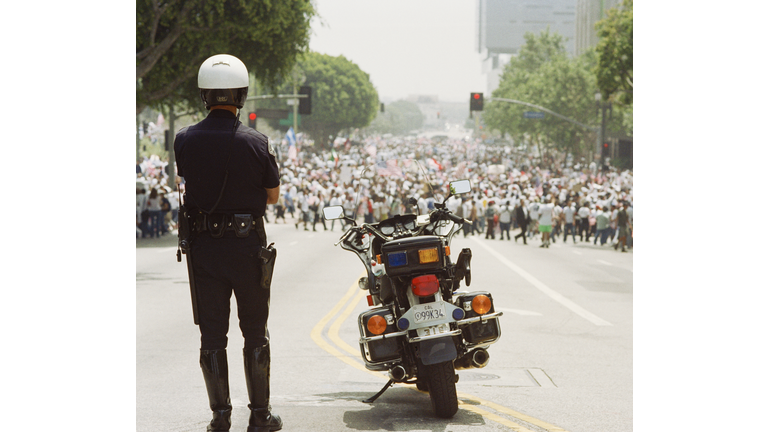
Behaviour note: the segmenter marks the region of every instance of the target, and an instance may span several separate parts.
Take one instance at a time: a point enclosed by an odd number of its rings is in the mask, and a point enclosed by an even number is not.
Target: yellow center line
[[[359,349],[355,349],[343,341],[339,336],[340,325],[345,321],[366,293],[363,291],[358,289],[358,293],[350,303],[346,309],[341,313],[329,328],[328,335],[332,342],[347,352],[354,356],[362,355]]]
[[[492,413],[481,408],[477,406],[469,404],[463,404],[462,408],[473,412],[507,427],[514,431],[523,432],[532,432],[531,430],[511,421]]]
[[[382,372],[370,371],[357,358],[361,353],[342,340],[339,335],[340,326],[352,312],[365,294],[365,292],[359,289],[356,281],[337,304],[312,328],[311,337],[315,343],[330,354],[357,369],[371,374],[378,378],[382,378]],[[476,396],[460,392],[456,392],[459,398],[469,400],[496,411],[540,427],[550,432],[567,432],[566,430],[543,421],[489,401],[484,400]],[[525,432],[533,432],[520,425],[475,405],[465,403],[460,400],[461,407],[507,427],[514,431]],[[334,316],[341,311],[346,303],[347,306],[328,328],[328,337],[336,346],[327,343],[322,336],[323,329]],[[420,392],[411,385],[394,384]],[[354,359],[339,351],[336,347],[354,356]]]

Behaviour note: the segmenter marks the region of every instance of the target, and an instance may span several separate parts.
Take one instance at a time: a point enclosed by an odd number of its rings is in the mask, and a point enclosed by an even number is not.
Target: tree
[[[538,105],[584,124],[596,124],[594,98],[596,88],[595,79],[591,71],[594,64],[594,55],[589,53],[577,58],[568,58],[562,35],[545,30],[537,36],[529,32],[525,36],[526,42],[516,57],[512,58],[502,74],[498,88],[492,92],[492,97],[513,99]],[[539,148],[540,154],[549,147],[576,154],[582,154],[592,148],[594,132],[549,114],[543,119],[524,119],[523,112],[536,110],[523,105],[498,101],[486,104],[483,119],[488,127],[499,130],[503,134],[508,133],[518,141],[528,140]]]
[[[375,119],[370,124],[369,129],[371,132],[380,134],[389,133],[396,135],[403,135],[407,134],[411,131],[420,129],[423,125],[424,119],[424,115],[416,104],[404,100],[400,100],[386,105],[384,113],[379,112]]]
[[[317,13],[309,0],[260,1],[228,0],[211,2],[203,0],[137,0],[136,43],[136,113],[140,113],[145,107],[184,103],[195,106],[200,104],[196,78],[200,64],[211,55],[226,53],[240,58],[257,80],[273,86],[281,75],[291,70],[298,54],[308,48],[311,18]]]
[[[633,83],[633,0],[623,0],[621,6],[608,10],[605,18],[596,24],[599,40],[596,48],[598,59],[595,69],[598,87],[606,100],[626,106],[631,106],[633,99],[632,95]]]
[[[308,133],[321,148],[327,145],[330,136],[335,136],[341,131],[348,128],[362,128],[368,126],[375,116],[379,107],[378,94],[372,83],[368,74],[364,72],[354,63],[341,56],[335,57],[310,51],[300,57],[297,68],[306,80],[299,84],[312,87],[312,114],[302,116],[300,129]],[[280,85],[278,93],[293,93],[293,82],[288,78]],[[285,106],[283,102],[273,100],[262,104],[270,107]],[[271,127],[279,128],[277,120],[269,120]]]

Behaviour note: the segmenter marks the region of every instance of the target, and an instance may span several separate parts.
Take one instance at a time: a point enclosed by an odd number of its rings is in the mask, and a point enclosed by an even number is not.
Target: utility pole
[[[602,102],[602,94],[599,92],[595,94],[595,98],[598,110],[601,117],[601,124],[598,139],[597,156],[601,166],[604,166],[606,162],[606,158],[603,149],[606,144],[606,131],[607,125],[606,110],[612,110],[612,104],[609,102]]]
[[[175,155],[173,143],[175,138],[175,119],[176,117],[173,102],[169,108],[169,121],[168,125],[170,132],[167,136],[170,137],[170,142],[165,143],[168,149],[168,186],[174,190],[176,186],[175,159]]]
[[[294,97],[293,101],[293,124],[294,122],[293,129],[295,135],[297,133],[298,117],[298,111],[299,99]],[[293,94],[297,96],[297,83],[298,79],[297,74],[298,70],[294,67],[293,74]]]

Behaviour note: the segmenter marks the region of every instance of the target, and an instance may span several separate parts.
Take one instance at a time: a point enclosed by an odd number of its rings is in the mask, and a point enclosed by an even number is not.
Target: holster
[[[181,253],[185,254],[187,258],[187,265],[193,314],[193,320],[195,324],[199,324],[198,303],[197,294],[192,264],[192,254],[191,250],[192,234],[195,222],[195,217],[184,204],[180,204],[179,213],[179,227],[178,231],[179,247],[179,251],[177,251],[177,260],[181,263]]]
[[[277,250],[273,247],[274,243],[270,243],[268,247],[262,247],[260,251],[259,256],[262,262],[261,267],[262,271],[260,284],[262,289],[270,289],[273,272],[277,253]]]

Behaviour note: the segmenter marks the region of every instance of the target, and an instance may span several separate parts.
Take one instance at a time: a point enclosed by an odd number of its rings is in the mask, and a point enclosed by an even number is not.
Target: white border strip
[[[606,321],[591,313],[552,289],[521,268],[510,261],[502,255],[491,248],[476,237],[470,237],[476,242],[489,252],[500,261],[508,267],[517,273],[535,287],[554,300],[558,302],[578,315],[599,326],[613,326],[610,322]]]

